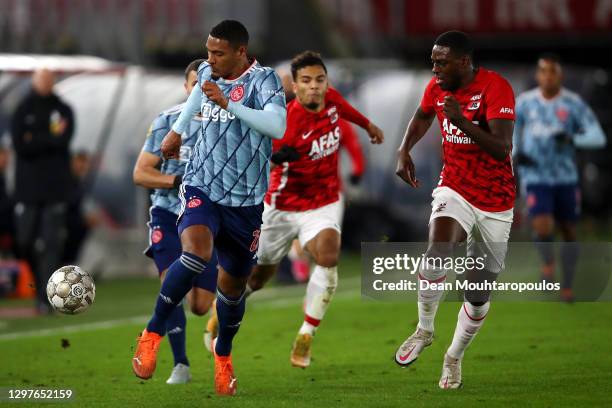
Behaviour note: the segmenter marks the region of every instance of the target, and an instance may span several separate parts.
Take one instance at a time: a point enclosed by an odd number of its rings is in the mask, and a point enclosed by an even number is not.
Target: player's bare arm
[[[171,129],[168,133],[164,138],[161,144],[161,151],[164,158],[169,159],[178,159],[181,145],[182,143],[180,134]]]
[[[133,171],[133,179],[135,184],[143,187],[152,189],[157,188],[171,189],[176,187],[180,182],[181,176],[163,174],[159,169],[161,158],[154,154],[148,152],[142,151],[138,158]]]
[[[401,145],[398,151],[398,162],[396,171],[396,175],[400,177],[404,181],[411,186],[415,188],[419,186],[419,182],[416,178],[415,171],[415,167],[410,155],[411,149],[425,134],[429,128],[434,118],[434,113],[426,114],[419,106],[409,123]]]
[[[379,144],[383,143],[384,139],[384,134],[382,130],[377,126],[374,123],[370,122],[366,130],[368,133],[370,140],[372,144]]]
[[[453,96],[445,96],[443,111],[450,121],[460,129],[477,144],[494,158],[499,161],[503,161],[507,158],[511,151],[514,121],[506,119],[495,119],[488,121],[490,133],[474,124],[463,115],[458,101]]]

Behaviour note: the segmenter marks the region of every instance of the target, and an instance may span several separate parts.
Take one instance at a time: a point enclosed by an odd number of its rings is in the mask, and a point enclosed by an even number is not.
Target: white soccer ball
[[[69,265],[60,268],[53,273],[48,282],[46,290],[49,302],[53,308],[59,312],[66,314],[77,314],[86,310],[93,302],[95,298],[95,285],[93,280],[88,273],[77,266]]]

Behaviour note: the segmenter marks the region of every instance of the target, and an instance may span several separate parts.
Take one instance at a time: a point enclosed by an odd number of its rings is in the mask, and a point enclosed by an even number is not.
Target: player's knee
[[[489,301],[490,292],[486,291],[466,291],[464,294],[464,300],[468,302],[472,305],[476,307],[482,306]]]
[[[209,262],[212,258],[213,249],[212,245],[206,245],[201,242],[197,242],[198,240],[186,240],[182,245],[183,251],[197,256],[202,259],[206,262]]]
[[[204,316],[209,310],[211,305],[208,303],[203,302],[199,301],[201,302],[194,302],[190,305],[192,313],[198,316]]]
[[[202,229],[197,229],[187,228],[181,235],[181,243],[183,251],[197,256],[201,258],[206,262],[210,261],[212,259],[213,251],[213,247],[212,236],[209,229],[202,226]]]
[[[438,259],[443,259],[452,256],[454,249],[457,244],[452,242],[432,242],[428,248],[425,254],[425,258],[432,262]]]
[[[335,251],[327,251],[319,254],[315,259],[316,264],[326,268],[332,268],[338,266],[339,257],[339,253]]]

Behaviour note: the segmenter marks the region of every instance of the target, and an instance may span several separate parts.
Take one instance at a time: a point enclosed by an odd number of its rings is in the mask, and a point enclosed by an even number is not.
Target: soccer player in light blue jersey
[[[537,246],[543,260],[542,279],[552,280],[554,276],[554,257],[552,244],[554,237],[554,227],[556,222],[564,241],[560,253],[562,269],[562,300],[573,301],[571,286],[578,258],[578,247],[576,243],[576,224],[580,210],[580,197],[578,173],[575,161],[576,149],[600,148],[606,145],[606,138],[596,117],[580,96],[562,87],[562,70],[558,57],[546,53],[538,60],[536,74],[537,88],[524,92],[517,98],[514,134],[514,161],[527,194],[527,204]]]
[[[134,183],[152,189],[149,228],[149,238],[150,244],[145,254],[153,259],[160,275],[160,280],[164,280],[168,267],[181,256],[181,244],[176,225],[180,207],[180,200],[178,196],[178,188],[181,183],[185,168],[200,132],[202,120],[200,115],[193,116],[182,136],[182,145],[180,155],[177,159],[163,160],[161,150],[161,142],[181,113],[185,104],[180,104],[161,113],[152,123],[143,147],[134,168]],[[182,301],[171,312],[167,321],[167,331],[174,358],[174,368],[170,377],[166,382],[170,384],[188,383],[191,378],[185,347],[186,319]],[[193,287],[188,297],[192,312],[197,315],[205,315],[214,299],[217,278],[215,274],[200,274],[193,280]],[[184,87],[188,96],[197,84],[197,69],[204,60],[200,59],[191,62],[186,68]]]
[[[183,177],[180,194],[182,205],[178,226],[183,252],[179,259],[171,265],[162,286],[152,318],[140,337],[132,365],[136,376],[149,379],[155,370],[157,348],[166,331],[168,316],[188,291],[195,275],[215,273],[218,264],[217,297],[217,314],[219,321],[219,331],[214,348],[216,393],[224,395],[235,395],[236,383],[230,353],[233,339],[239,328],[245,309],[245,289],[247,279],[257,260],[256,255],[263,211],[263,199],[268,187],[269,164],[272,148],[271,138],[282,138],[286,125],[286,110],[284,94],[280,78],[272,69],[261,65],[247,54],[248,32],[240,22],[227,19],[212,28],[206,43],[209,58],[198,68],[198,85],[194,88],[177,120],[162,142],[161,150],[166,158],[176,158],[181,148],[181,134],[195,113],[202,112],[202,129]]]

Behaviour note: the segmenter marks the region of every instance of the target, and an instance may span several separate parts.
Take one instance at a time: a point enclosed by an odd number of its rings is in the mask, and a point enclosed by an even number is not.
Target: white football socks
[[[434,331],[434,322],[440,299],[444,296],[444,291],[429,288],[421,290],[421,286],[420,281],[428,281],[431,283],[441,283],[445,281],[446,277],[446,271],[442,269],[435,269],[428,267],[424,268],[420,268],[418,277],[419,281],[418,296],[418,311],[419,319],[418,328],[433,333]]]
[[[457,324],[453,339],[451,344],[446,353],[452,358],[461,359],[465,351],[476,335],[482,325],[490,307],[490,302],[487,302],[481,306],[475,306],[468,302],[464,302],[459,311]]]
[[[323,318],[336,289],[338,277],[337,272],[337,267],[328,268],[316,265],[311,275],[307,286],[305,306],[305,319],[299,331],[300,334],[308,334],[313,335],[320,322]]]

